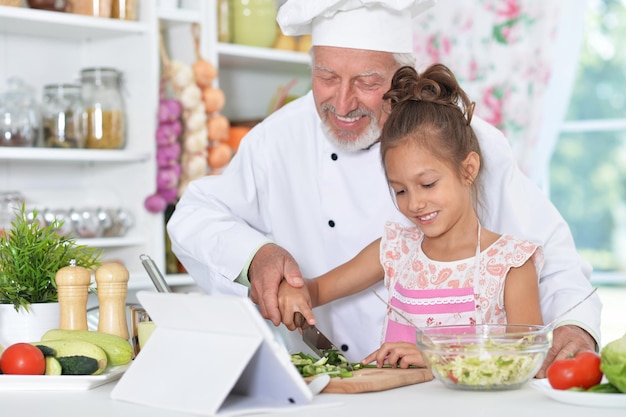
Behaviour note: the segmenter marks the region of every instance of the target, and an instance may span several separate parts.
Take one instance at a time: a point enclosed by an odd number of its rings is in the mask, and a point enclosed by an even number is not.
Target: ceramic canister
[[[276,21],[276,17],[277,9],[275,0],[232,0],[230,4],[231,34],[233,43],[244,45],[262,47],[272,47],[276,39],[278,28]]]

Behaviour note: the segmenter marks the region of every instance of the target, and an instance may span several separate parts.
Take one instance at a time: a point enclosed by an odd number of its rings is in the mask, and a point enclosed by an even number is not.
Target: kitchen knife
[[[302,329],[302,335],[304,343],[308,346],[321,358],[325,356],[323,351],[331,350],[335,350],[338,352],[342,352],[315,326],[308,325],[305,329],[306,321],[303,315],[299,312],[294,312],[294,324]]]
[[[168,293],[172,292],[172,290],[167,283],[164,277],[158,268],[155,263],[148,255],[142,254],[140,257],[141,262],[156,288],[158,292],[164,293]]]

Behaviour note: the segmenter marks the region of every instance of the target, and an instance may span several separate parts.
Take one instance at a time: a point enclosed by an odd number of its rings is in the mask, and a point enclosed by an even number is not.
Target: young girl
[[[500,235],[481,227],[476,211],[479,174],[481,170],[481,153],[477,139],[470,125],[474,105],[460,87],[451,71],[438,63],[428,68],[420,77],[412,67],[403,67],[394,74],[390,90],[383,96],[391,108],[380,138],[381,157],[392,196],[400,212],[416,225],[409,227],[388,221],[381,238],[373,242],[350,261],[319,277],[307,280],[305,286],[297,289],[283,282],[279,291],[279,302],[283,323],[292,331],[295,327],[293,316],[299,310],[311,325],[316,323],[311,308],[361,291],[383,279],[389,295],[382,347],[364,359],[365,364],[375,360],[381,367],[385,362],[395,366],[424,365],[415,343],[415,326],[492,323],[543,324],[539,301],[538,278],[543,262],[542,248],[529,241],[522,241],[508,235]]]

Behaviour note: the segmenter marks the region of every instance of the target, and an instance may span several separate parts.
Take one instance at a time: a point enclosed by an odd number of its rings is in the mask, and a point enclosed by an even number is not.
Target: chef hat
[[[277,20],[284,34],[292,36],[308,34],[312,34],[312,45],[319,45],[400,53],[413,52],[412,37],[412,18],[434,5],[435,0],[287,0],[278,11]]]

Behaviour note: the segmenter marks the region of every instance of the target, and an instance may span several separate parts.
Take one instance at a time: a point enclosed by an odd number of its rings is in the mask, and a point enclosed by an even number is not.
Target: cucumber
[[[61,357],[57,358],[60,365],[62,371],[62,375],[91,375],[99,369],[98,361],[92,357],[84,356],[78,356],[71,356]]]
[[[109,366],[117,366],[126,364],[130,362],[135,354],[132,346],[129,341],[119,336],[96,331],[80,330],[53,329],[46,332],[41,339],[42,341],[59,340],[71,340],[88,342],[98,346],[106,353]]]
[[[46,356],[45,361],[46,359],[45,375],[61,375],[62,373],[62,368],[60,363],[58,359],[53,356]]]
[[[108,364],[107,356],[103,349],[96,345],[85,341],[75,340],[50,340],[30,343],[36,346],[44,346],[55,351],[56,353],[55,357],[58,359],[69,356],[86,356],[92,358],[98,362],[98,369],[92,374],[95,375],[102,373]]]
[[[42,345],[38,345],[35,347],[39,348],[42,353],[46,358],[49,357],[54,357],[56,354],[55,350],[47,346]]]

